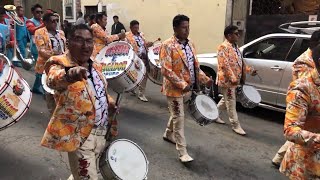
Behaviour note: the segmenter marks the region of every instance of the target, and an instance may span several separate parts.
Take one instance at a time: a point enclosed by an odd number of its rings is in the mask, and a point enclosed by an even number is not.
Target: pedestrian
[[[77,14],[77,19],[75,23],[75,25],[84,24],[86,24],[84,17],[83,19],[83,14],[80,10]]]
[[[208,87],[212,85],[212,80],[208,77],[200,70],[200,66],[196,56],[195,46],[188,37],[189,35],[189,19],[186,15],[176,15],[173,20],[173,25],[174,35],[162,43],[159,57],[162,64],[161,72],[164,78],[163,79],[162,92],[167,98],[170,116],[166,129],[163,136],[163,139],[172,143],[176,144],[176,148],[178,151],[180,161],[184,163],[193,161],[193,158],[188,154],[186,141],[184,133],[184,123],[185,119],[184,112],[184,96],[191,91],[195,90],[201,84],[206,84]]]
[[[147,48],[151,47],[154,44],[151,42],[146,41],[146,40],[143,33],[139,31],[139,22],[136,20],[134,20],[130,22],[130,31],[126,33],[126,41],[131,44],[135,52],[138,56],[141,60],[142,59],[146,67],[148,66]],[[138,98],[142,101],[147,102],[148,100],[145,96],[145,91],[148,77],[146,75],[140,84],[138,91]]]
[[[98,13],[96,16],[96,23],[91,26],[92,30],[93,30],[94,48],[92,56],[94,58],[100,51],[103,48],[108,44],[116,40],[123,39],[125,38],[125,34],[124,32],[114,35],[109,35],[109,34],[106,29],[107,21],[107,15],[104,13]]]
[[[98,180],[98,167],[97,160],[105,148],[108,143],[105,138],[107,131],[108,122],[116,111],[116,107],[114,102],[107,92],[107,82],[101,71],[101,66],[93,61],[90,57],[93,50],[93,36],[92,31],[87,25],[81,24],[73,27],[70,32],[70,36],[68,46],[69,51],[63,55],[51,57],[45,65],[45,70],[48,77],[47,85],[57,92],[56,95],[59,100],[40,144],[45,147],[68,153],[69,163],[72,175],[68,178],[78,180],[89,179]],[[114,137],[117,133],[115,123],[112,123],[111,134]]]
[[[24,16],[24,8],[21,6],[17,6],[16,8],[16,12],[18,16],[24,24],[23,26],[16,26],[16,36],[18,47],[23,58],[26,58],[26,50],[27,44],[30,40],[29,32],[28,32],[27,28],[26,23],[28,19]]]
[[[238,134],[242,135],[246,135],[246,132],[242,128],[238,119],[236,108],[236,89],[238,85],[244,84],[245,78],[246,73],[251,72],[251,75],[256,75],[256,71],[246,65],[243,60],[242,55],[238,47],[237,43],[240,37],[237,26],[227,26],[224,31],[224,35],[226,39],[218,48],[218,53],[217,57],[218,61],[217,84],[219,87],[223,96],[219,102],[217,106],[220,113],[226,109],[229,117],[233,131]],[[226,124],[220,117],[214,122],[221,124]]]
[[[312,59],[316,67],[308,73],[303,74],[295,80],[290,83],[286,101],[287,102],[284,129],[284,134],[287,140],[294,143],[290,146],[285,154],[279,170],[291,179],[320,179],[320,162],[319,158],[320,154],[320,122],[319,124],[320,114],[319,100],[320,98],[320,56],[320,45],[319,45],[311,49]]]
[[[293,81],[298,79],[301,77],[305,76],[310,73],[311,73],[315,66],[314,62],[312,58],[312,53],[311,49],[315,48],[316,46],[320,44],[320,31],[315,31],[312,35],[310,39],[309,46],[309,48],[295,60],[292,69],[292,73],[293,71],[292,77]],[[279,168],[285,154],[287,150],[293,143],[289,141],[286,141],[284,145],[279,149],[277,153],[272,160],[272,164],[278,168]]]
[[[119,21],[119,17],[116,15],[114,16],[113,17],[114,24],[112,26],[111,35],[117,34],[121,33],[122,30],[126,31],[126,30],[123,24]]]
[[[58,55],[62,55],[66,50],[66,39],[63,31],[61,30],[57,30],[59,19],[58,15],[55,13],[46,13],[43,17],[43,21],[45,25],[45,27],[38,29],[35,33],[35,43],[37,47],[39,56],[35,66],[35,71],[37,74],[37,76],[41,77],[44,72],[44,68],[45,64],[50,57]],[[52,114],[54,110],[56,105],[55,103],[54,96],[48,92],[44,92],[47,105],[49,112]]]
[[[94,23],[95,25],[96,21],[96,19],[95,21],[96,16],[97,15],[94,14],[90,15],[89,22],[88,24],[90,28]]]
[[[70,30],[71,30],[72,25],[71,22],[70,24],[68,20],[64,20],[63,23],[63,30],[66,38],[68,38]]]
[[[10,61],[13,63],[14,66],[18,67],[22,67],[21,63],[16,61],[12,62],[13,57],[13,48],[15,43],[14,30],[9,19],[7,18],[6,17],[6,12],[4,8],[0,7],[0,17],[1,31],[0,31],[3,41],[3,46],[2,44],[3,49],[2,50]]]

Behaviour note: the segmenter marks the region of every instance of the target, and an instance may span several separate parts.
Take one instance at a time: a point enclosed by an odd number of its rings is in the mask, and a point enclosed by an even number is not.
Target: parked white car
[[[283,33],[276,33],[263,36],[240,47],[242,54],[247,65],[254,67],[257,71],[259,76],[252,76],[248,75],[245,84],[255,86],[261,95],[262,101],[260,105],[267,108],[282,111],[284,111],[286,106],[285,100],[288,86],[292,79],[292,69],[293,61],[304,52],[307,50],[311,36],[311,35]],[[208,54],[201,54],[197,55],[202,70],[208,75],[212,76],[215,81],[217,68],[217,62],[216,53],[210,53]],[[215,84],[214,89],[216,98],[218,95],[218,88]]]

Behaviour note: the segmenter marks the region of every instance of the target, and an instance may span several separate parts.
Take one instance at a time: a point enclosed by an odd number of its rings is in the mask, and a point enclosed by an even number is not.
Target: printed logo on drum
[[[162,46],[157,47],[153,49],[153,53],[156,55],[159,55],[160,48]]]
[[[6,97],[6,95],[4,95],[0,97],[0,118],[4,120],[6,120],[8,118],[13,116],[18,110],[17,108],[12,105],[9,101],[10,98]]]
[[[124,62],[113,62],[106,64],[102,64],[102,72],[107,76],[112,76],[117,75],[121,72],[122,72],[126,69],[127,65],[128,62],[126,61],[122,61]]]
[[[126,44],[122,44],[120,45],[116,45],[107,49],[105,55],[107,57],[111,57],[119,55],[120,56],[124,56],[129,54],[130,46]]]

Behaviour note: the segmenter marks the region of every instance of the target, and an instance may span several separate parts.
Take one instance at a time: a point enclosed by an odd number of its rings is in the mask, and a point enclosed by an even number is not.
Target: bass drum
[[[102,72],[108,81],[109,85],[115,92],[119,93],[128,92],[133,90],[139,86],[143,79],[146,74],[146,68],[143,62],[135,53],[131,45],[123,40],[118,42],[114,42],[103,48],[97,55],[95,60],[102,65]]]
[[[161,73],[161,63],[159,57],[159,52],[161,47],[161,43],[158,43],[148,49],[148,53],[149,65],[148,76],[150,80],[154,83],[158,85],[162,85],[163,81],[163,77]]]
[[[0,130],[5,129],[18,122],[27,111],[29,109],[32,97],[32,93],[28,84],[13,67],[11,63],[6,56],[0,53]]]
[[[146,156],[142,149],[135,143],[127,139],[118,139],[110,144],[103,153],[99,160],[100,171],[102,175],[105,180],[142,180],[147,179],[148,167],[148,161]]]

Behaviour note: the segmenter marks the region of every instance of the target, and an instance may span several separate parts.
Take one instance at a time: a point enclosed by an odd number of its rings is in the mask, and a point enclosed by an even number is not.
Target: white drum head
[[[52,94],[54,94],[54,90],[48,87],[46,83],[47,75],[44,73],[43,73],[41,78],[41,82],[44,90],[49,93]]]
[[[195,103],[197,108],[202,115],[206,118],[210,120],[214,120],[218,118],[219,115],[217,106],[216,105],[214,101],[209,97],[205,95],[198,95],[195,99]]]
[[[256,103],[260,103],[261,101],[261,95],[259,93],[253,86],[243,85],[242,89],[244,94],[246,94],[244,95],[252,101],[252,102]]]
[[[107,153],[107,161],[108,161],[112,171],[121,179],[124,180],[142,180],[146,178],[148,170],[148,162],[146,157],[144,153],[140,147],[133,142],[129,140],[125,139],[121,139],[114,141],[109,147]]]
[[[151,63],[159,68],[161,68],[161,63],[159,58],[159,54],[161,46],[161,43],[158,43],[148,49],[148,57]]]
[[[102,65],[102,72],[107,79],[111,79],[116,77],[120,75],[126,70],[127,70],[132,63],[135,54],[132,47],[129,43],[122,41],[118,41],[120,42],[114,42],[103,48],[98,54],[95,59],[96,61]]]

